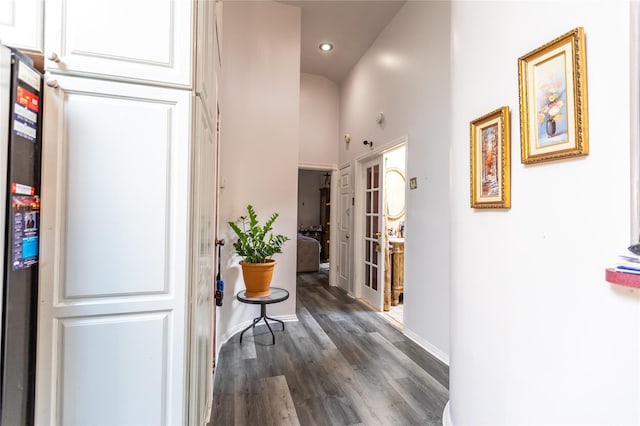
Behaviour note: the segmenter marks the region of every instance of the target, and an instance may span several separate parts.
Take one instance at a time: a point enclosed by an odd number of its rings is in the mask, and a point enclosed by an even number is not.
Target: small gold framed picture
[[[475,120],[470,123],[471,143],[471,208],[510,208],[510,115],[508,106],[504,106]]]
[[[521,162],[527,164],[548,161],[570,157],[588,155],[588,139],[587,84],[586,56],[584,31],[581,26],[523,56],[518,60],[519,76],[521,143]]]

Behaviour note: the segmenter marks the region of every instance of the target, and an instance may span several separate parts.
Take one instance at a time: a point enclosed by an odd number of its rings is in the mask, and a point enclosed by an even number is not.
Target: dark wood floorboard
[[[271,345],[271,336],[266,326],[262,325],[245,333],[242,345],[237,334],[224,344],[220,351],[214,381],[213,408],[209,426],[250,425],[441,425],[442,413],[448,397],[448,367],[420,347],[365,305],[349,297],[340,289],[329,286],[326,272],[297,275],[297,322],[287,322],[284,333],[280,324],[271,324],[276,336],[276,345]]]

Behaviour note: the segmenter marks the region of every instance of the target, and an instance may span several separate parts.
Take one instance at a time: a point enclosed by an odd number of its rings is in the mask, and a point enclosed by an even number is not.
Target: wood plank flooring
[[[329,286],[326,272],[297,275],[297,322],[288,322],[283,333],[279,324],[272,326],[276,335],[276,345],[271,345],[271,335],[264,324],[244,334],[243,343],[239,344],[239,333],[224,344],[220,351],[214,382],[214,394],[211,426],[244,425],[440,425],[442,413],[448,397],[448,367],[407,338],[378,314],[345,294],[342,290]]]

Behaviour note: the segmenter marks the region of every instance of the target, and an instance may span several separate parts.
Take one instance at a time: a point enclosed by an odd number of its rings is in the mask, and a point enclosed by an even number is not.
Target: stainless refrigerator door
[[[11,53],[10,49],[4,46],[0,45],[0,206],[6,206],[7,172],[7,162],[10,126],[11,78]],[[0,214],[0,241],[5,241],[5,215],[3,210]],[[0,331],[2,328],[2,310],[3,306],[2,299],[2,293],[0,293]],[[4,244],[0,244],[0,259],[4,259]],[[4,268],[0,268],[0,283],[4,283]]]
[[[6,206],[6,197],[7,161],[10,130],[10,120],[11,82],[11,53],[10,49],[4,46],[0,45],[0,206]],[[0,253],[0,259],[4,259],[5,239],[5,216],[4,207],[0,213]],[[3,324],[4,292],[0,292],[0,331],[4,328]],[[4,284],[4,267],[0,267],[0,283]]]
[[[2,229],[7,231],[3,239],[4,250],[3,305],[2,315],[0,425],[32,425],[34,416],[38,278],[39,244],[39,209],[42,118],[42,75],[33,68],[30,59],[16,51],[10,51],[11,71],[8,95],[9,113],[3,116],[8,117],[8,131],[2,139],[3,145],[0,149],[6,156],[0,175],[6,181],[0,182],[2,190]]]

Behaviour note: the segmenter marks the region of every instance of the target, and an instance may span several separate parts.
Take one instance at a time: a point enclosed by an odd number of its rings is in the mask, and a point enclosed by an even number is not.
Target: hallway
[[[448,396],[448,368],[399,332],[385,320],[335,287],[328,287],[328,275],[322,272],[297,275],[297,315],[300,321],[286,323],[286,332],[276,331],[276,346],[271,345],[271,336],[264,325],[246,333],[241,346],[238,333],[221,347],[215,380],[211,425],[283,425],[418,424],[439,425]]]

